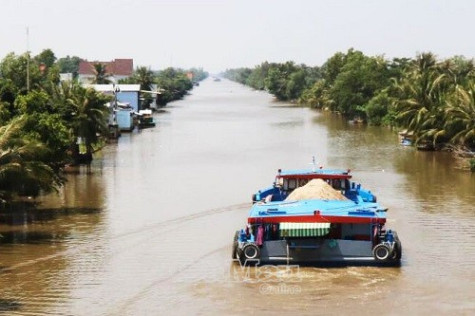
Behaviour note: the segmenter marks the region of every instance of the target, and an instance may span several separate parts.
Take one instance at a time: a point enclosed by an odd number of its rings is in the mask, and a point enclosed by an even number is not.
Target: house
[[[117,124],[120,131],[131,131],[133,128],[133,116],[141,110],[140,105],[140,84],[95,84],[97,85],[89,84],[83,84],[83,87],[88,88],[93,88],[97,91],[109,95],[117,97],[117,105],[114,100],[106,105],[110,109],[109,118],[109,125],[113,125]]]
[[[62,82],[66,81],[71,82],[73,81],[73,73],[60,73],[60,81]]]
[[[130,105],[134,112],[141,110],[139,101],[140,95],[140,84],[116,84],[118,85],[110,84],[97,84],[95,85],[87,84],[82,85],[87,88],[88,87],[93,87],[96,91],[101,92],[108,95],[114,95],[114,91],[116,91],[117,101],[121,103],[126,103]]]
[[[78,79],[79,83],[84,84],[92,84],[96,76],[94,65],[97,64],[101,64],[105,66],[106,74],[108,74],[107,79],[114,83],[118,82],[120,79],[124,79],[132,76],[133,72],[133,59],[116,59],[110,62],[94,61],[91,62],[86,60],[81,60],[79,64]]]

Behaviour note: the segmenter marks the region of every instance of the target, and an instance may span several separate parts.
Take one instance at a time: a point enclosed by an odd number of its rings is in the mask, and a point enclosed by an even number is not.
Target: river
[[[453,168],[454,162],[449,154],[418,151],[398,145],[397,135],[384,128],[353,125],[335,116],[288,104],[275,102],[269,94],[253,90],[226,80],[219,82],[207,79],[183,100],[172,103],[154,115],[158,127],[122,135],[117,144],[110,145],[96,155],[89,175],[83,168],[79,174],[67,174],[68,183],[60,192],[39,198],[41,211],[21,213],[1,220],[0,232],[4,237],[0,241],[0,315],[72,315],[293,314],[383,314],[387,315],[414,314],[475,314],[475,174]],[[378,196],[378,201],[388,208],[388,226],[396,230],[403,244],[402,265],[396,268],[356,267],[325,268],[290,266],[272,266],[244,269],[231,261],[231,244],[234,231],[244,227],[253,191],[271,184],[278,168],[308,168],[313,155],[322,166],[351,169],[355,179]]]

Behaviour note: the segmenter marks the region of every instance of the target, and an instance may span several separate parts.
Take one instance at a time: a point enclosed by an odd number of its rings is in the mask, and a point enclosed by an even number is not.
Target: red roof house
[[[79,77],[79,81],[83,83],[91,83],[95,77],[94,64],[100,64],[105,65],[106,71],[112,81],[117,81],[117,80],[129,77],[133,74],[133,59],[116,59],[110,62],[94,61],[91,62],[86,60],[81,60],[79,65],[79,69],[78,73]]]

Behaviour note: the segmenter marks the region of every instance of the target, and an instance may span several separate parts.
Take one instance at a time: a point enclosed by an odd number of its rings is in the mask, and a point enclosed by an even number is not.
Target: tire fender
[[[244,246],[242,250],[243,259],[246,260],[258,260],[260,257],[260,249],[256,244],[250,243]]]
[[[390,248],[387,244],[382,243],[377,245],[373,248],[373,255],[376,261],[383,262],[389,261],[387,260],[390,259],[392,252]]]

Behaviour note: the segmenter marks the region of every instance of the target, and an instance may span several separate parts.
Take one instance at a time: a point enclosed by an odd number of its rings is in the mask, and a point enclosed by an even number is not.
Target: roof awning
[[[330,231],[330,223],[284,223],[279,223],[280,237],[318,237],[328,235]]]

